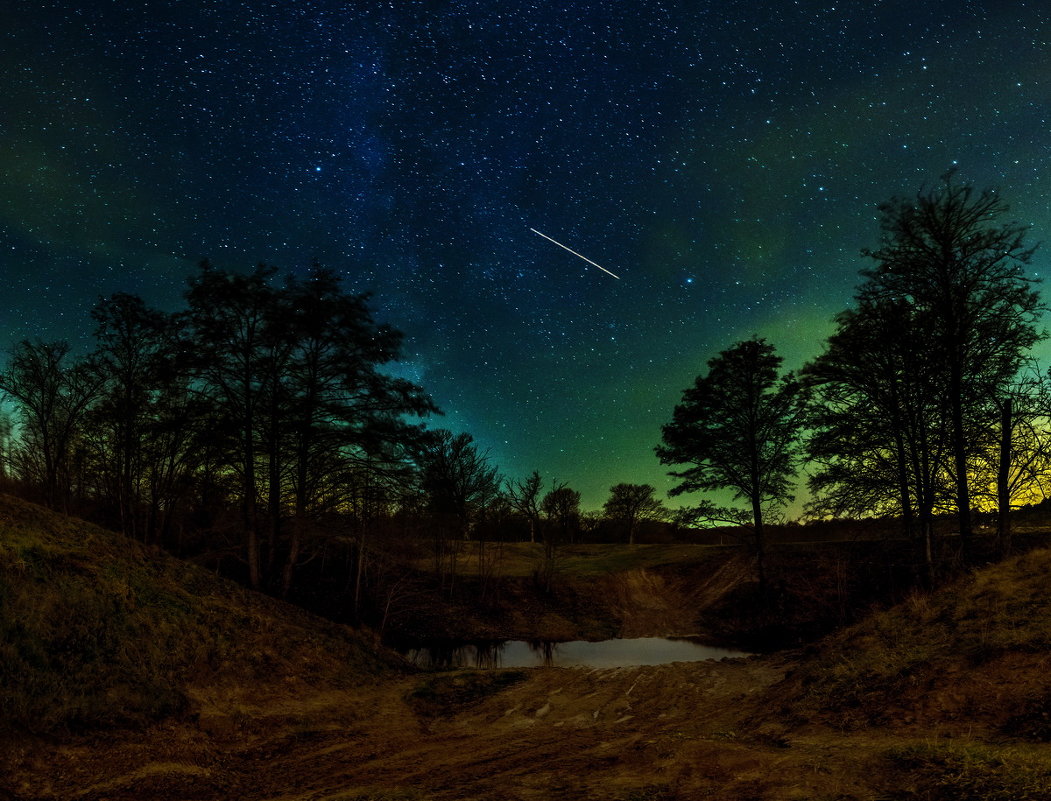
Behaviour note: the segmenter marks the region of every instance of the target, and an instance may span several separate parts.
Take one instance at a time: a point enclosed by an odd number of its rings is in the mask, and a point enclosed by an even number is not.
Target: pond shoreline
[[[576,640],[562,641],[540,640],[489,640],[432,642],[412,645],[402,644],[397,650],[408,661],[417,667],[434,670],[527,668],[540,667],[605,668],[649,666],[685,662],[707,661],[748,657],[750,653],[702,642],[693,637],[640,637],[636,638],[614,638],[596,641]]]
[[[690,633],[722,646],[729,638],[726,632],[714,631],[703,618],[705,609],[723,592],[722,581],[713,599],[699,597],[716,574],[729,579],[730,587],[749,579],[751,566],[738,564],[727,552],[699,551],[697,563],[655,566],[601,574],[560,575],[550,590],[542,590],[529,578],[510,576],[496,578],[489,588],[490,594],[485,604],[476,601],[479,590],[468,578],[461,581],[454,597],[424,594],[391,616],[384,628],[384,641],[394,647],[506,640],[547,641],[599,641],[613,638],[664,637]]]

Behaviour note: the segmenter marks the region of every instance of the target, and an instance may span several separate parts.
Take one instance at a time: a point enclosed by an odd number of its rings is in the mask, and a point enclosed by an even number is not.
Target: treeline
[[[642,521],[664,518],[665,511],[650,485],[614,486],[602,517],[581,513],[579,493],[562,483],[546,483],[536,472],[524,481],[506,481],[467,435],[424,427],[424,419],[440,412],[422,388],[387,369],[400,358],[402,334],[373,319],[368,296],[346,292],[335,274],[316,265],[306,277],[282,276],[264,264],[246,275],[203,264],[187,284],[184,310],[164,314],[129,293],[102,299],[94,309],[95,349],[76,359],[65,342],[21,342],[14,348],[0,383],[13,414],[0,430],[0,466],[8,486],[51,507],[89,517],[138,539],[214,565],[259,589],[289,596],[304,564],[349,595],[355,616],[369,592],[408,563],[432,561],[439,585],[452,592],[468,542],[479,543],[478,571],[492,570],[493,553],[483,543],[513,537],[547,544],[539,576],[549,584],[556,543],[605,538],[633,541]]]
[[[578,491],[535,473],[521,480],[504,478],[468,435],[425,425],[439,411],[421,386],[392,375],[401,354],[402,334],[374,320],[368,296],[346,292],[335,274],[316,265],[305,277],[282,276],[265,264],[244,275],[203,264],[187,283],[184,308],[171,314],[150,308],[136,295],[116,294],[94,307],[95,349],[75,359],[66,343],[23,341],[14,348],[0,383],[12,415],[0,427],[0,478],[25,495],[193,558],[277,595],[337,588],[355,618],[365,606],[382,619],[395,597],[425,575],[448,594],[457,591],[467,558],[483,597],[501,550],[488,544],[515,539],[540,543],[536,580],[550,589],[560,543],[668,538],[696,525],[731,524],[752,543],[761,587],[765,584],[765,522],[792,497],[805,468],[813,517],[893,516],[914,548],[917,573],[932,582],[946,564],[970,557],[976,510],[998,510],[998,550],[1010,550],[1010,509],[1042,499],[1051,464],[1051,389],[1028,352],[1045,334],[1036,326],[1044,307],[1026,270],[1033,254],[1023,226],[1005,220],[1006,206],[994,192],[977,192],[948,175],[938,187],[882,205],[881,245],[871,252],[852,306],[841,313],[822,353],[797,374],[783,374],[773,345],[753,337],[713,357],[664,426],[657,455],[681,481],[672,494],[730,491],[741,504],[725,506],[707,499],[670,514],[650,485],[617,483],[600,513],[582,513]],[[954,514],[958,537],[948,540],[934,521]]]
[[[977,510],[995,510],[997,551],[1005,555],[1011,548],[1010,509],[1043,500],[1051,465],[1051,396],[1047,378],[1031,359],[1030,348],[1047,335],[1037,325],[1044,306],[1027,271],[1034,249],[1025,243],[1026,227],[1004,219],[1008,208],[996,193],[958,183],[950,172],[937,187],[881,205],[881,240],[878,249],[863,252],[872,265],[863,270],[853,305],[836,316],[836,328],[821,354],[797,374],[778,375],[781,361],[770,344],[758,338],[738,344],[709,361],[709,371],[686,390],[656,452],[664,463],[679,466],[677,492],[730,489],[748,505],[746,509],[702,503],[684,512],[697,521],[723,520],[751,526],[760,579],[763,583],[764,517],[791,498],[799,469],[806,467],[811,516],[892,516],[900,519],[902,535],[915,544],[916,565],[929,582],[950,564],[968,561],[972,553]],[[955,515],[957,537],[950,542],[937,534],[936,517]]]

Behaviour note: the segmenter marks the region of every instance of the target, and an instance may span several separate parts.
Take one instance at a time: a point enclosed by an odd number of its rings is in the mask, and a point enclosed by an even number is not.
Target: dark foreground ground
[[[366,634],[329,623],[102,531],[5,497],[0,502],[0,799],[49,800],[437,801],[441,799],[707,799],[916,800],[1049,799],[1051,791],[1051,551],[1038,549],[1001,565],[967,573],[935,594],[915,593],[805,647],[735,661],[596,670],[563,668],[435,673],[412,672]],[[745,567],[727,561],[699,586],[693,568],[653,550],[654,562],[593,575],[606,594],[601,620],[613,622],[624,636],[663,634],[705,622],[693,611],[733,601]],[[800,605],[808,596],[805,581],[793,596]]]

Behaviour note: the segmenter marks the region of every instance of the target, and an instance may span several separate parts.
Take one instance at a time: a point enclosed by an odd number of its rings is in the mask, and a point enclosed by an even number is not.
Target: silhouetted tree
[[[410,449],[422,435],[419,429],[406,422],[405,416],[419,417],[438,410],[422,389],[409,381],[392,377],[379,368],[400,358],[402,334],[388,326],[375,323],[368,306],[368,296],[345,293],[335,274],[316,265],[305,282],[289,279],[277,298],[271,339],[281,342],[272,351],[281,354],[275,361],[281,364],[266,385],[275,396],[268,426],[272,529],[280,528],[282,478],[288,474],[293,524],[289,533],[282,576],[282,593],[287,594],[302,545],[301,528],[306,517],[339,501],[332,491],[332,463],[342,460],[354,471],[353,486],[365,488],[367,501],[373,502],[385,477],[401,474],[408,467]]]
[[[603,511],[607,518],[621,524],[627,532],[627,542],[634,546],[639,523],[645,520],[658,520],[666,517],[667,511],[660,499],[655,496],[656,491],[653,486],[646,484],[619,483],[611,487],[610,496],[604,504]]]
[[[344,292],[337,275],[316,265],[304,279],[289,275],[281,284],[273,268],[261,265],[248,274],[226,272],[203,263],[188,284],[187,311],[171,315],[148,308],[139,297],[118,292],[95,307],[97,350],[86,362],[70,366],[66,343],[20,344],[0,380],[0,388],[17,403],[19,442],[13,454],[0,427],[0,479],[13,464],[52,506],[74,493],[89,497],[108,523],[119,521],[127,534],[193,551],[220,564],[229,556],[244,561],[250,585],[288,595],[299,566],[318,558],[346,563],[344,592],[353,592],[352,614],[357,615],[373,536],[406,528],[395,513],[418,506],[420,453],[425,432],[413,419],[438,410],[419,386],[391,375],[385,367],[400,357],[402,334],[374,320],[367,296]],[[462,504],[463,534],[476,520]],[[500,481],[489,476],[494,498]]]
[[[457,435],[444,429],[432,431],[425,453],[423,485],[430,499],[432,509],[453,519],[459,539],[469,539],[472,524],[481,510],[499,494],[500,484],[497,468],[490,463],[487,453],[479,451],[473,443],[473,437],[465,432]]]
[[[974,445],[974,430],[969,428],[968,405],[976,401],[988,403],[1017,371],[1027,349],[1040,338],[1035,325],[1041,306],[1031,278],[1024,273],[1033,251],[1024,242],[1026,228],[1018,223],[1001,221],[1008,208],[994,191],[975,192],[971,185],[956,183],[951,171],[937,188],[922,191],[914,198],[895,198],[881,206],[881,242],[878,249],[865,252],[877,265],[862,272],[867,280],[858,291],[861,299],[893,299],[911,304],[933,334],[928,346],[945,367],[951,438],[952,468],[960,536],[965,553],[969,550],[972,530],[968,459]]]
[[[528,478],[523,481],[508,481],[506,485],[507,498],[513,509],[527,519],[530,533],[530,542],[535,543],[540,527],[540,507],[543,482],[538,471],[533,471]]]
[[[263,565],[260,546],[260,530],[257,511],[260,498],[258,482],[259,423],[265,413],[266,383],[273,373],[268,368],[268,348],[272,343],[267,327],[273,316],[275,294],[270,282],[276,269],[261,264],[249,275],[220,271],[204,261],[197,275],[192,278],[186,295],[197,378],[201,389],[212,405],[212,434],[228,442],[228,466],[237,475],[245,542],[245,555],[250,586],[261,589],[263,581]]]
[[[101,381],[100,396],[90,412],[92,436],[102,449],[98,461],[107,499],[115,503],[122,531],[129,536],[140,536],[139,521],[146,493],[142,490],[150,472],[146,457],[147,441],[154,418],[154,406],[160,399],[160,392],[170,361],[176,357],[172,350],[174,324],[170,316],[148,308],[140,297],[125,293],[118,293],[99,302],[91,313],[96,323],[96,348],[92,360]]]
[[[10,415],[0,412],[0,484],[5,484],[13,475],[13,455],[15,447],[14,427]]]
[[[543,589],[549,592],[552,588],[556,566],[556,559],[559,545],[575,540],[580,527],[580,493],[570,488],[563,482],[555,482],[551,490],[545,494],[541,502],[541,511],[546,519],[542,527],[543,541],[543,555],[536,577]]]
[[[479,451],[468,433],[455,434],[443,428],[431,432],[425,443],[420,459],[422,471],[422,486],[427,496],[430,509],[437,519],[434,529],[436,570],[443,583],[448,579],[450,588],[455,579],[459,543],[470,538],[472,526],[487,505],[493,502],[499,494],[501,481],[496,467],[491,464],[487,454]]]
[[[301,562],[308,519],[345,505],[364,486],[370,498],[384,476],[406,471],[411,461],[410,447],[421,431],[404,417],[420,416],[437,410],[421,388],[380,369],[400,356],[401,333],[372,319],[367,296],[344,292],[335,274],[316,265],[304,281],[289,276],[282,287],[274,286],[275,270],[262,265],[249,275],[224,272],[203,264],[187,293],[196,387],[213,404],[211,426],[227,468],[238,480],[249,577],[253,587],[268,581],[287,596],[297,563]],[[357,551],[359,570],[364,551],[364,529],[360,527]],[[266,505],[265,526],[258,512]]]
[[[192,374],[180,353],[184,343],[173,329],[170,347],[174,357],[166,361],[150,401],[150,414],[145,426],[143,449],[144,478],[147,488],[147,508],[144,538],[148,542],[160,542],[178,548],[181,543],[172,543],[173,528],[180,513],[180,505],[189,506],[195,493],[202,502],[201,492],[208,484],[209,467],[222,459],[209,421],[213,412],[205,399],[191,389]],[[183,531],[184,525],[180,521],[178,531]]]
[[[912,305],[899,299],[861,300],[856,308],[842,312],[824,353],[804,368],[803,375],[816,394],[807,447],[810,463],[811,512],[836,515],[900,514],[906,536],[917,542],[929,575],[935,567],[934,513],[946,496],[946,466],[950,451],[950,431],[944,372],[934,352],[928,348],[932,336]]]
[[[545,528],[547,541],[562,543],[573,542],[579,529],[581,496],[579,492],[570,488],[564,483],[558,483],[542,498],[541,509],[546,518],[548,524]]]
[[[13,350],[8,368],[0,374],[0,389],[17,403],[20,428],[20,443],[18,457],[24,477],[42,487],[45,502],[49,507],[65,509],[73,477],[73,450],[86,411],[97,395],[100,383],[97,374],[87,361],[69,363],[69,345],[65,342],[32,342],[23,339]]]
[[[1042,500],[1048,496],[1048,478],[1051,462],[1051,376],[1041,374],[1034,364],[1001,389],[994,399],[993,415],[986,418],[984,428],[979,432],[977,453],[972,470],[977,501],[995,504],[997,520],[997,551],[1002,558],[1010,553],[1012,544],[1010,515],[1012,508]]]
[[[739,343],[708,361],[708,374],[697,377],[693,387],[684,390],[682,402],[674,408],[673,421],[662,429],[664,443],[655,449],[662,464],[689,465],[686,469],[669,473],[682,480],[670,494],[727,489],[748,503],[752,520],[757,573],[761,591],[766,591],[764,508],[784,503],[792,497],[791,484],[798,459],[798,438],[806,416],[807,392],[791,373],[779,378],[778,372],[782,359],[776,355],[773,346],[758,338]]]

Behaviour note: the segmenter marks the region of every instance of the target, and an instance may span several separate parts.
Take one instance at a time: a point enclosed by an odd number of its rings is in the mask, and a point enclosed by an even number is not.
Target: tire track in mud
[[[449,800],[455,799],[628,798],[631,786],[662,786],[688,780],[698,754],[713,753],[704,759],[749,764],[757,756],[738,744],[718,741],[720,730],[732,726],[743,700],[782,677],[784,667],[767,658],[615,669],[541,668],[531,670],[527,679],[441,718],[420,718],[406,700],[423,678],[418,676],[349,690],[311,692],[306,689],[249,707],[242,698],[211,696],[203,726],[190,721],[158,727],[132,740],[115,736],[68,749],[62,769],[75,786],[53,783],[45,789],[40,783],[26,797],[120,801],[149,798],[155,801],[280,799],[284,801],[347,801],[359,797]],[[624,787],[623,797],[609,790]]]
[[[564,792],[572,785],[603,784],[627,768],[635,777],[649,772],[670,773],[677,748],[688,739],[697,739],[718,731],[723,719],[734,717],[733,703],[781,678],[782,670],[741,659],[735,663],[702,664],[592,670],[547,668],[535,670],[529,679],[445,720],[431,722],[428,732],[406,742],[403,750],[391,751],[343,774],[329,789],[334,791],[346,781],[362,787],[377,784],[422,788],[434,799],[487,798],[495,791],[507,798],[541,797],[560,783]]]

